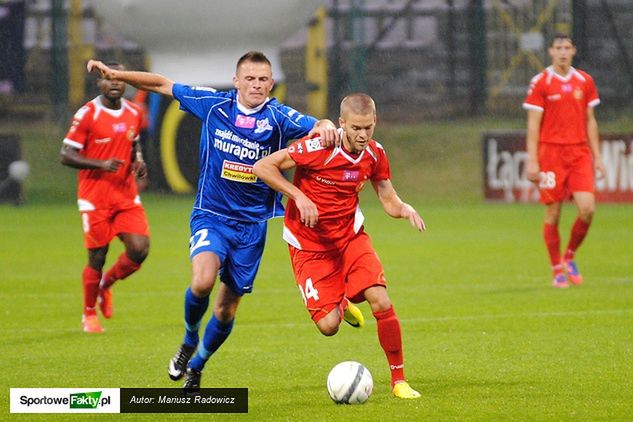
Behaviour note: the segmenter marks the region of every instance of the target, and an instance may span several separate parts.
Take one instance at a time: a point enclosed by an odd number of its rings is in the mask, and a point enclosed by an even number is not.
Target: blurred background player
[[[605,170],[600,154],[598,126],[593,109],[601,102],[594,82],[590,75],[571,66],[577,49],[571,38],[564,34],[555,34],[548,51],[553,64],[532,79],[523,107],[527,110],[527,178],[538,185],[540,192],[540,201],[546,205],[543,233],[553,272],[553,286],[557,288],[567,288],[570,282],[577,285],[582,283],[583,279],[574,260],[574,255],[588,232],[595,211],[594,176],[603,177]],[[565,252],[561,259],[559,226],[562,204],[571,195],[578,211]]]
[[[111,286],[116,281],[125,278],[139,269],[149,250],[149,228],[145,212],[138,194],[136,179],[143,180],[147,177],[146,168],[138,140],[143,118],[141,108],[124,98],[125,83],[100,78],[96,81],[101,94],[80,108],[74,116],[71,126],[64,139],[60,157],[62,164],[79,169],[77,198],[84,234],[84,243],[88,251],[88,263],[82,274],[84,294],[83,331],[97,333],[103,331],[96,314],[95,306],[97,301],[105,318],[110,318],[113,313]],[[116,262],[106,273],[102,274],[110,242],[117,235],[125,246],[125,252],[121,254]],[[117,63],[109,63],[114,68],[122,70],[123,66]]]
[[[386,213],[395,218],[407,218],[413,227],[421,231],[425,229],[424,222],[414,208],[400,199],[392,185],[389,162],[381,145],[372,139],[376,121],[375,102],[366,94],[356,93],[343,98],[340,108],[341,145],[334,148],[326,148],[318,138],[305,138],[278,152],[264,158],[255,164],[254,173],[274,189],[289,197],[284,222],[283,237],[288,243],[295,279],[308,310],[321,333],[327,336],[336,334],[343,319],[353,324],[344,313],[349,301],[356,303],[367,300],[377,322],[378,338],[387,358],[391,372],[391,384],[394,395],[401,398],[416,398],[421,395],[409,386],[404,377],[402,340],[400,323],[387,293],[383,267],[362,225],[364,218],[359,207],[359,193],[367,181],[371,182]],[[293,184],[284,178],[282,171],[296,167]],[[353,315],[361,326],[363,319],[358,308],[351,308]]]
[[[196,197],[191,216],[190,256],[192,263],[192,282],[185,295],[185,334],[183,342],[176,354],[169,362],[168,372],[171,379],[177,380],[185,376],[184,390],[189,391],[199,390],[202,371],[208,359],[224,342],[232,330],[237,309],[243,295],[252,292],[254,280],[262,257],[268,219],[284,215],[280,196],[252,174],[252,166],[258,159],[284,147],[289,140],[302,137],[309,133],[319,134],[332,144],[338,136],[333,122],[304,115],[268,96],[274,85],[270,61],[263,53],[253,51],[245,54],[238,60],[233,81],[235,89],[224,92],[205,87],[192,87],[176,83],[159,74],[116,70],[92,59],[88,64],[88,71],[96,69],[108,79],[127,82],[137,88],[171,96],[180,102],[181,108],[202,121],[200,145],[200,172]],[[218,272],[221,280],[212,314],[200,342],[198,333]]]

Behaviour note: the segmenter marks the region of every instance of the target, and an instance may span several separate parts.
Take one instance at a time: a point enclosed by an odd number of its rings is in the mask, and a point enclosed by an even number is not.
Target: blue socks
[[[183,343],[189,346],[196,346],[199,340],[199,336],[198,332],[200,327],[201,320],[207,309],[209,304],[209,296],[201,297],[197,297],[192,293],[190,288],[188,288],[185,295],[185,325],[186,331]]]
[[[206,362],[209,358],[223,343],[232,331],[234,320],[233,320],[226,324],[221,322],[213,315],[206,327],[202,342],[199,344],[197,352],[190,361],[188,366],[197,370],[202,370]]]

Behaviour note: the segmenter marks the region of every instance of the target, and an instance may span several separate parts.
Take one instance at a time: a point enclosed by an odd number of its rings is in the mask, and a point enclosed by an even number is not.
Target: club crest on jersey
[[[343,174],[343,181],[358,181],[359,177],[359,171],[357,171],[345,170]]]
[[[257,133],[262,133],[265,131],[272,131],[273,127],[269,124],[269,122],[268,118],[264,118],[266,119],[256,121],[257,127],[254,132]]]
[[[314,138],[316,139],[309,139],[305,141],[307,152],[311,152],[320,150],[324,149],[324,147],[321,143],[320,139]]]
[[[235,124],[238,127],[250,129],[255,127],[255,118],[253,117],[242,115],[237,115],[236,119]]]
[[[582,100],[583,98],[583,92],[578,86],[574,91],[573,95],[576,100]]]

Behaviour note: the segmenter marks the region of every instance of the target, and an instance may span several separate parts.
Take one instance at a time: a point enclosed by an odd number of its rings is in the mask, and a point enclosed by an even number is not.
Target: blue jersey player
[[[195,202],[191,216],[190,256],[192,264],[192,282],[185,295],[185,334],[183,343],[169,363],[169,377],[176,381],[185,376],[184,390],[193,391],[199,389],[202,370],[210,356],[220,347],[232,330],[237,308],[243,295],[252,291],[254,279],[263,253],[268,219],[284,215],[280,194],[276,193],[253,174],[252,167],[257,160],[285,147],[288,141],[310,134],[318,134],[329,144],[334,143],[338,136],[334,124],[328,120],[320,120],[304,115],[268,96],[274,84],[270,62],[262,52],[248,52],[238,60],[233,81],[236,90],[221,92],[210,88],[194,87],[175,83],[160,74],[112,69],[98,61],[92,60],[87,64],[88,71],[97,70],[104,78],[120,80],[141,89],[172,96],[180,102],[180,107],[202,121],[200,145],[200,172]],[[209,297],[218,274],[220,279],[215,305],[201,341],[198,334],[202,319],[209,305]]]

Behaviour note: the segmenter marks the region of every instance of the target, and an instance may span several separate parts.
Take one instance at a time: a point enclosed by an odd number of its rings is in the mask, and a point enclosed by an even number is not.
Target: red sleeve
[[[64,139],[63,143],[80,150],[83,150],[88,140],[90,129],[90,123],[92,120],[94,110],[86,104],[75,113],[70,127]]]
[[[599,104],[600,100],[596,86],[594,81],[592,77],[586,73],[584,75],[587,79],[587,90],[586,94],[587,102],[588,107],[593,107]]]
[[[298,166],[303,167],[312,168],[324,162],[324,158],[328,153],[332,151],[332,148],[326,148],[321,142],[321,140],[319,136],[311,138],[305,137],[295,142],[288,147],[288,153]]]
[[[376,153],[377,159],[376,165],[373,172],[371,176],[371,180],[373,181],[390,180],[391,178],[390,166],[388,158],[381,144],[374,141],[375,146],[367,146],[370,148]]]
[[[545,106],[544,81],[545,81],[544,73],[541,73],[532,78],[527,94],[523,104],[523,108],[528,109],[538,109],[543,111]]]

